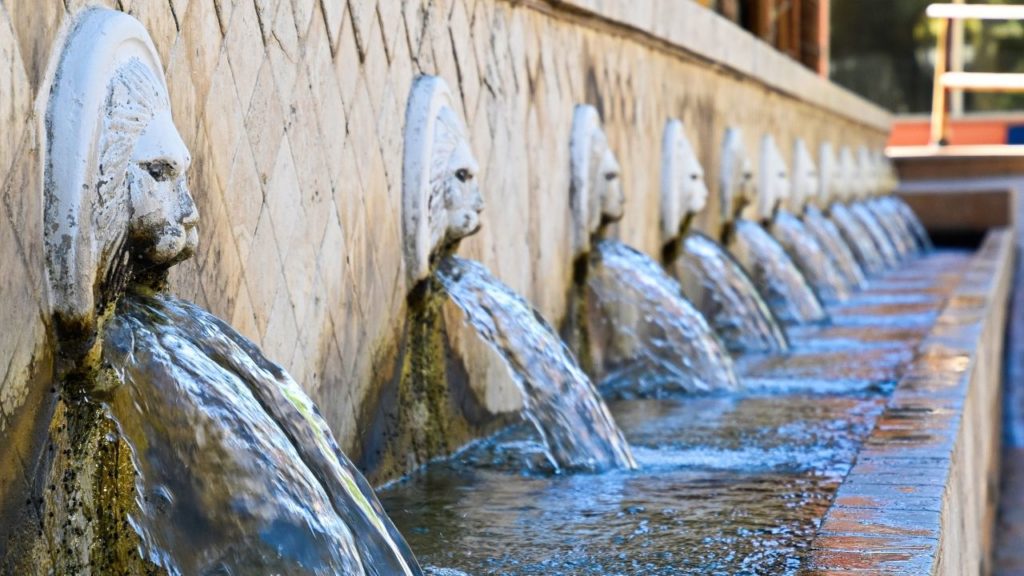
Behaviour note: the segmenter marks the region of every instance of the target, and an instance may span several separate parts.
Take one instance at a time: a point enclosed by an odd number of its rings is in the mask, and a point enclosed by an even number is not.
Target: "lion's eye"
[[[691,176],[691,180],[694,181],[698,181],[699,179],[699,175],[697,174],[692,174]]]
[[[169,181],[175,176],[175,171],[169,162],[157,161],[142,163],[139,166],[144,170],[155,180],[159,182]]]
[[[618,177],[618,174],[615,172],[609,172],[605,174],[605,179],[610,182],[611,181]]]
[[[455,177],[461,182],[465,183],[472,179],[473,175],[468,169],[462,168],[455,171]]]

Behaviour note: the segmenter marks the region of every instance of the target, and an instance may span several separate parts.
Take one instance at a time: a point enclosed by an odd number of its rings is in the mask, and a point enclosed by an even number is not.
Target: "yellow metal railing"
[[[928,6],[926,14],[931,18],[941,20],[938,33],[931,119],[931,143],[937,145],[945,145],[948,141],[948,91],[953,90],[984,92],[1024,92],[1024,73],[972,73],[947,70],[949,61],[951,24],[957,20],[1024,20],[1024,6],[1005,5],[933,4]],[[951,40],[958,43],[963,41],[962,35],[954,35]],[[954,50],[959,51],[961,47],[955,45]]]

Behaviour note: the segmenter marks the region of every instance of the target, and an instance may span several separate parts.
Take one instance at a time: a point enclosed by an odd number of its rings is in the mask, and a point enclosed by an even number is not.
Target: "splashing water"
[[[902,218],[913,234],[917,243],[918,249],[922,251],[929,251],[933,249],[933,245],[928,233],[923,224],[910,206],[901,198],[897,196],[890,196],[886,199],[892,202],[896,210],[901,214]]]
[[[705,319],[682,295],[682,289],[656,261],[618,241],[605,240],[596,244],[588,281],[589,300],[592,304],[588,326],[601,328],[590,332],[603,334],[600,345],[596,345],[596,336],[590,339],[595,355],[603,355],[601,388],[607,393],[649,396],[671,391],[695,392],[736,389],[738,384],[731,359]]]
[[[784,331],[748,276],[736,261],[721,245],[701,233],[694,232],[687,235],[682,241],[682,248],[679,258],[671,264],[686,296],[708,320],[730,350],[738,352],[786,352],[790,347]]]
[[[147,558],[172,574],[249,574],[253,573],[391,575],[419,576],[422,572],[405,541],[384,512],[371,487],[342,452],[310,399],[283,369],[266,359],[259,350],[225,323],[193,305],[165,296],[126,295],[106,330],[104,357],[122,382],[110,392],[109,407],[131,447],[138,472],[136,482],[139,513],[129,520],[140,535]]]
[[[783,247],[758,224],[744,219],[735,221],[735,234],[729,246],[730,251],[749,274],[755,285],[775,315],[785,323],[801,324],[827,321],[827,314],[819,299]]]
[[[864,272],[849,246],[833,222],[824,216],[816,206],[808,205],[805,209],[803,220],[808,230],[814,237],[842,274],[851,290],[859,290],[866,287],[867,281]]]
[[[845,300],[850,296],[850,288],[835,262],[825,251],[822,246],[804,223],[790,213],[783,211],[777,214],[772,227],[772,234],[784,248],[824,302],[833,303]]]
[[[915,254],[918,250],[917,243],[907,224],[903,221],[902,217],[892,205],[880,198],[873,198],[864,203],[865,208],[872,213],[879,224],[889,237],[901,258],[906,258]]]
[[[849,210],[867,232],[874,244],[877,248],[888,268],[895,268],[901,261],[898,249],[895,247],[892,240],[878,221],[873,213],[869,210],[861,203],[857,202],[848,206]]]
[[[525,300],[495,278],[479,263],[452,256],[442,261],[436,275],[451,298],[463,311],[470,325],[504,359],[523,394],[525,415],[537,430],[547,447],[548,457],[555,466],[570,469],[601,470],[613,468],[635,468],[636,464],[630,448],[607,407],[562,340]]]
[[[870,236],[858,219],[854,217],[847,207],[840,203],[835,203],[830,207],[829,216],[854,254],[862,269],[869,275],[877,275],[886,269],[885,262]]]

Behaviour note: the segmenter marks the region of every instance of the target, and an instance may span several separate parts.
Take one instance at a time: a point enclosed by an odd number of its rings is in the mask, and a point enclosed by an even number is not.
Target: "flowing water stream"
[[[309,398],[282,368],[266,359],[257,348],[222,321],[194,305],[167,296],[130,294],[119,303],[117,312],[105,331],[104,356],[121,381],[108,392],[110,412],[134,451],[138,513],[128,519],[140,536],[145,557],[171,574],[289,574],[418,575],[422,572],[404,539],[385,514],[371,487],[338,447],[328,427]]]
[[[630,449],[604,402],[558,335],[523,298],[493,277],[482,264],[451,255],[442,262],[436,275],[451,298],[463,311],[469,324],[504,360],[523,395],[525,416],[532,423],[543,440],[547,456],[556,468],[596,471],[613,468],[633,468],[637,465]]]
[[[729,245],[730,251],[749,274],[755,285],[777,318],[788,324],[800,324],[821,322],[827,320],[828,316],[821,302],[791,258],[786,254],[785,249],[758,224],[747,219],[738,219],[735,223],[735,233]]]
[[[806,225],[808,231],[817,240],[828,256],[830,256],[852,290],[862,289],[868,286],[864,271],[834,223],[825,216],[816,206],[808,205],[805,209],[803,221]]]
[[[929,251],[933,249],[933,245],[928,233],[923,224],[910,206],[902,199],[896,196],[889,196],[883,199],[891,203],[896,211],[901,215],[903,220],[911,231],[917,243],[918,249],[922,251]]]
[[[857,202],[848,206],[849,211],[867,233],[877,248],[887,268],[892,269],[900,264],[900,252],[872,212],[861,202]]]
[[[891,241],[900,259],[909,258],[917,253],[917,243],[907,225],[899,214],[892,209],[891,205],[877,198],[873,198],[863,203],[863,208],[871,214]]]
[[[850,294],[850,288],[835,262],[829,255],[804,223],[789,212],[780,211],[774,220],[771,231],[773,235],[784,248],[823,302],[834,303],[847,299]]]
[[[599,386],[604,394],[649,396],[675,392],[706,392],[737,389],[738,384],[731,358],[703,316],[683,297],[680,285],[654,260],[618,241],[604,240],[596,244],[587,281],[588,301],[593,305],[588,309],[591,356],[598,356],[602,374]]]
[[[671,264],[688,300],[693,303],[709,322],[731,351],[738,352],[785,352],[790,347],[785,333],[771,310],[764,301],[751,280],[739,264],[721,245],[700,232],[692,232],[683,239],[679,257]]]
[[[840,203],[835,203],[830,207],[829,214],[830,218],[855,256],[858,262],[867,275],[878,275],[886,269],[885,261],[868,232],[846,206]]]

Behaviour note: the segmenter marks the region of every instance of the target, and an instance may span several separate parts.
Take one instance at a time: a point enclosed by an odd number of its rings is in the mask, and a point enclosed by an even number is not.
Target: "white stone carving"
[[[857,150],[855,169],[857,173],[856,178],[857,185],[856,198],[860,200],[866,199],[877,194],[879,186],[879,182],[877,170],[870,151],[866,145],[860,145]]]
[[[591,244],[591,237],[605,223],[622,219],[624,198],[621,186],[619,164],[607,141],[598,112],[592,105],[577,105],[574,111],[572,130],[570,141],[570,204],[573,222],[573,247],[575,256],[588,252]]]
[[[819,155],[819,165],[818,169],[819,179],[818,189],[820,206],[825,209],[832,203],[839,200],[839,184],[841,176],[839,172],[836,159],[833,148],[830,142],[825,142],[821,144]]]
[[[404,138],[403,187],[403,248],[408,277],[412,285],[431,274],[431,258],[438,250],[451,247],[461,239],[478,231],[483,203],[478,184],[478,164],[472,152],[464,123],[444,79],[433,76],[420,76],[413,85],[407,107]]]
[[[812,156],[803,139],[798,138],[794,142],[791,193],[789,203],[790,210],[795,214],[801,214],[807,202],[813,200],[818,193],[819,181],[819,175]]]
[[[686,135],[683,123],[676,119],[669,119],[666,124],[663,135],[662,152],[661,205],[663,241],[667,241],[678,236],[680,226],[687,215],[700,213],[707,205],[708,193],[703,169],[691,144]]]
[[[48,84],[39,93],[47,95],[39,104],[45,108],[41,127],[44,146],[43,185],[47,276],[52,310],[64,326],[86,331],[94,329],[98,308],[114,299],[136,270],[151,278],[194,253],[198,242],[198,214],[184,178],[192,160],[172,120],[162,65],[149,35],[140,22],[124,13],[97,8],[84,11],[70,28],[56,62],[51,64]]]
[[[760,159],[757,182],[757,191],[755,207],[755,215],[757,220],[766,220],[771,219],[777,206],[789,197],[790,186],[787,166],[771,134],[764,134],[761,140]]]
[[[858,187],[856,162],[853,154],[851,150],[847,145],[840,149],[837,167],[837,173],[838,181],[836,187],[839,196],[838,200],[845,203],[853,201],[856,197]]]
[[[752,165],[747,154],[742,132],[739,128],[729,127],[726,131],[723,143],[720,168],[719,184],[721,223],[725,224],[732,221],[743,207],[754,200],[755,196],[753,173]]]

